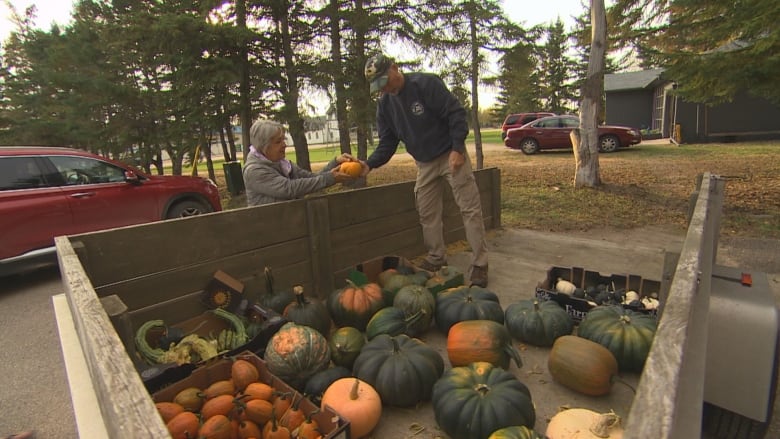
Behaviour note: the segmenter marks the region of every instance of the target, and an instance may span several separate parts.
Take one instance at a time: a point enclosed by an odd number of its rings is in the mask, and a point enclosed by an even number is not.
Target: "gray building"
[[[647,70],[606,75],[604,80],[606,100],[605,116],[607,124],[631,126],[651,132],[645,138],[660,137],[672,137],[681,142],[706,142],[780,138],[780,107],[764,99],[743,92],[736,95],[731,102],[714,105],[701,104],[685,101],[674,94],[675,83],[663,78],[663,69]]]

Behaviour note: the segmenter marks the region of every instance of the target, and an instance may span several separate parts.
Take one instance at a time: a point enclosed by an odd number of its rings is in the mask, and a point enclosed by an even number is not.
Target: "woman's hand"
[[[339,164],[347,162],[356,161],[357,161],[352,155],[348,153],[344,153],[336,157],[336,163]]]
[[[336,167],[330,171],[334,177],[336,182],[337,183],[341,183],[349,181],[353,181],[356,179],[350,175],[340,171],[338,167]]]

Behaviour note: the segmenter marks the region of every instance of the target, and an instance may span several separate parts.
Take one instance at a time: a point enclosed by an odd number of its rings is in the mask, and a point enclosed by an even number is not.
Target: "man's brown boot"
[[[478,266],[472,266],[471,276],[470,277],[471,286],[478,286],[483,288],[487,287],[488,281],[488,266],[486,265],[482,267]]]

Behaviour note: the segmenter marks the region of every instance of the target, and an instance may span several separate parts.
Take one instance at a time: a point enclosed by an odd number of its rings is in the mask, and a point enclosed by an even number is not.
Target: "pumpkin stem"
[[[611,410],[610,413],[599,414],[588,430],[594,435],[601,438],[609,438],[610,435],[609,430],[619,426],[620,424],[620,417]]]
[[[483,396],[489,392],[491,388],[486,384],[482,383],[477,385],[474,389],[475,391],[479,393]]]
[[[398,353],[400,350],[400,348],[397,341],[395,337],[391,337],[391,340],[393,344],[393,351],[394,353]]]
[[[505,346],[505,351],[514,361],[518,368],[521,368],[523,364],[519,351],[510,343]]]
[[[304,291],[303,286],[301,285],[296,285],[293,287],[293,291],[295,295],[297,301],[299,305],[306,305],[306,301],[303,293]]]
[[[627,315],[622,315],[620,318],[621,322],[625,324],[630,324],[631,322],[631,318]]]
[[[358,392],[359,384],[360,380],[356,378],[352,388],[349,395],[350,399],[354,401],[358,399]]]

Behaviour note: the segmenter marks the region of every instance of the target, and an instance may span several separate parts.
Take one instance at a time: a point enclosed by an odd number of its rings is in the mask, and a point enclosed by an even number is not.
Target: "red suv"
[[[547,112],[532,112],[530,113],[521,113],[508,115],[503,123],[501,137],[503,141],[506,137],[509,129],[520,127],[539,118],[556,115],[555,113]]]
[[[77,149],[50,147],[0,147],[0,275],[11,273],[26,262],[50,258],[54,254],[53,237],[61,235],[70,235],[104,229],[214,212],[222,209],[217,186],[210,179],[181,176],[161,176],[149,175],[128,165]]]
[[[509,130],[508,135],[504,141],[505,146],[515,149],[519,149],[526,154],[534,154],[541,150],[554,149],[572,149],[570,133],[574,128],[578,128],[580,124],[578,116],[556,116],[541,118],[522,127]],[[608,153],[640,143],[642,139],[639,130],[629,127],[605,125],[601,125],[597,127],[600,152]]]

